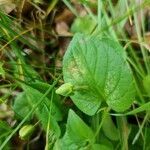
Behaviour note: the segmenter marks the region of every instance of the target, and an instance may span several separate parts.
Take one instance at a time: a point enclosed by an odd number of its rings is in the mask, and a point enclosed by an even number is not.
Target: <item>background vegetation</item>
[[[0,149],[13,149],[48,150],[52,149],[57,150],[70,150],[87,149],[118,150],[123,149],[128,150],[150,150],[150,129],[149,120],[150,116],[149,112],[150,108],[150,59],[149,55],[150,49],[150,0],[50,0],[52,1],[44,0],[0,0]],[[62,72],[62,60],[65,52],[72,38],[77,33],[82,33],[87,36],[90,35],[106,37],[115,41],[120,44],[126,53],[128,62],[133,73],[135,83],[136,95],[130,108],[123,112],[119,113],[107,108],[106,106],[102,106],[94,116],[89,116],[82,112],[73,102],[68,96],[59,96],[54,90],[64,83]],[[96,140],[93,142],[93,136]]]

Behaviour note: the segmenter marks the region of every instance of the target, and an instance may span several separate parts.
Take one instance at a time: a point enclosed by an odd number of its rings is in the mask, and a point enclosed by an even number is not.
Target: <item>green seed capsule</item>
[[[26,140],[31,136],[34,131],[35,127],[32,125],[26,125],[22,127],[19,132],[19,135],[22,140]]]
[[[62,85],[56,90],[56,93],[61,95],[64,96],[68,96],[73,93],[73,85],[70,83],[66,83]]]

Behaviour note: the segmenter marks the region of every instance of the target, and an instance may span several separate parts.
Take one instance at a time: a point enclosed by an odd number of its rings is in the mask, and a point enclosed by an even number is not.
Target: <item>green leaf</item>
[[[30,106],[26,96],[26,93],[24,92],[22,92],[18,94],[14,101],[13,108],[14,111],[17,117],[17,118],[21,119],[25,118],[23,117],[26,116],[29,112],[31,110],[32,106]],[[29,120],[32,118],[27,119]]]
[[[96,144],[100,145],[98,144],[103,145],[104,145],[108,147],[110,150],[114,150],[115,149],[114,146],[115,146],[113,141],[109,140],[103,133],[104,132],[100,132],[99,137],[99,141],[100,142],[94,144],[93,147],[95,144],[98,145]]]
[[[143,104],[138,107],[133,109],[133,110],[126,112],[128,113],[124,113],[120,114],[122,113],[118,114],[119,113],[116,114],[112,114],[115,116],[123,116],[130,115],[134,115],[138,113],[140,113],[144,111],[149,111],[150,109],[150,102],[146,102],[148,103]]]
[[[90,34],[92,32],[96,25],[97,24],[96,21],[94,21],[91,17],[87,15],[88,16],[80,17],[76,18],[71,27],[71,31],[74,33],[78,33],[78,32],[86,34]]]
[[[66,132],[64,136],[60,141],[60,145],[61,145],[60,147],[64,150],[78,150],[78,149],[86,147],[89,143],[92,145],[93,145],[94,141],[94,136],[93,131],[78,117],[80,116],[78,116],[71,110],[70,109],[68,119],[67,121]],[[58,148],[58,144],[57,142],[57,146]]]
[[[40,116],[41,114],[47,112],[45,113],[49,114],[49,110],[51,109],[51,113],[57,121],[61,121],[62,119],[62,115],[58,107],[52,102],[52,107],[51,105],[51,99],[50,99],[46,97],[44,98],[46,99],[44,99],[42,104],[38,107],[37,111],[39,114]],[[23,88],[26,93],[28,100],[29,104],[33,106],[34,105],[37,103],[40,98],[41,96],[42,98],[43,93],[36,89],[26,85],[23,85]],[[46,115],[43,119],[45,118],[46,121],[48,116],[47,117]],[[56,101],[54,99],[52,101]],[[55,99],[56,97],[54,96]],[[50,84],[49,86],[51,86]]]
[[[39,121],[41,121],[43,128],[46,132],[49,118],[49,114],[50,116],[50,130],[52,130],[58,138],[60,135],[60,129],[58,125],[57,121],[61,121],[62,120],[62,116],[61,112],[57,106],[56,106],[54,102],[57,97],[54,93],[54,95],[52,101],[46,97],[44,98],[43,103],[40,104],[38,108],[37,108],[35,112],[36,116],[37,117]],[[33,108],[43,95],[43,93],[36,89],[27,85],[22,84],[22,86],[26,94],[28,101],[29,105]],[[36,87],[36,84],[33,85]],[[43,91],[44,93],[44,88]],[[51,86],[50,84],[49,86]]]
[[[81,147],[82,147],[84,143],[80,142],[81,143],[75,143],[69,136],[67,132],[66,132],[64,136],[59,142],[60,143],[56,143],[54,147],[55,147],[55,150],[57,146],[57,149],[60,148],[59,150],[77,150]]]
[[[40,81],[37,81],[32,83],[31,82],[30,86],[35,89],[39,91],[39,92],[44,94],[46,92],[50,85],[44,82]],[[55,92],[53,92],[53,104],[54,102],[55,106],[56,104],[60,111],[61,109],[62,111],[62,105],[61,100],[59,95],[55,94]],[[47,93],[47,98],[50,99],[51,99],[51,93],[49,93],[48,95]],[[61,117],[62,119],[62,115],[61,113]],[[55,90],[56,89],[52,90],[55,91]]]
[[[35,81],[37,82],[32,82],[30,85],[31,87],[35,89],[44,94],[47,89],[48,89],[50,85],[44,82],[40,81]],[[47,96],[47,98],[51,98],[51,94],[50,92]]]
[[[11,127],[8,125],[9,124],[3,121],[0,121],[0,145],[2,145],[2,144],[8,136],[12,131]],[[10,150],[10,142],[5,146],[4,150]]]
[[[150,102],[146,103],[137,108],[136,108],[133,110],[126,113],[125,115],[132,115],[145,111],[149,111],[150,109]],[[122,113],[122,115],[123,115],[123,114]]]
[[[85,36],[81,34],[76,34],[70,44],[66,53],[64,57],[63,64],[63,71],[64,79],[65,83],[70,83],[76,88],[77,86],[79,90],[74,91],[74,95],[71,96],[72,100],[77,106],[80,110],[89,115],[94,115],[99,108],[102,102],[107,103],[109,107],[116,111],[123,111],[129,108],[133,101],[134,100],[135,90],[133,77],[129,66],[126,61],[126,56],[122,47],[116,42],[112,40],[108,39],[101,39],[97,37],[89,36]]]
[[[93,142],[93,139],[94,135],[91,129],[74,113],[76,112],[74,112],[71,110],[70,109],[68,118],[67,123],[67,130],[69,137],[72,137],[70,138],[74,140],[73,141],[77,142],[88,141],[91,143]]]
[[[104,117],[104,121],[102,127],[104,133],[106,137],[110,139],[111,140],[115,141],[119,140],[119,132],[112,120],[110,115],[111,114],[107,113],[105,119]]]
[[[8,133],[6,132],[10,133],[12,131],[10,126],[8,125],[9,124],[3,121],[0,121],[0,138],[1,138],[3,133]]]
[[[107,145],[101,144],[94,144],[92,148],[92,150],[114,150],[112,148]]]

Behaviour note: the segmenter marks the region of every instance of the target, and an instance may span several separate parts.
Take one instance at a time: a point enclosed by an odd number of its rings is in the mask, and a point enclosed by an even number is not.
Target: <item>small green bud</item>
[[[22,127],[19,132],[19,135],[22,140],[26,140],[31,136],[35,129],[36,128],[32,125],[26,125]]]
[[[56,93],[61,95],[64,96],[68,96],[73,93],[73,88],[74,86],[70,83],[66,83],[62,85],[56,90]]]

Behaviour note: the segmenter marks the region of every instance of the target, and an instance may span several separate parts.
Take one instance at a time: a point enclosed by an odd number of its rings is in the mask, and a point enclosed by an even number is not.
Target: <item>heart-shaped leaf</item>
[[[77,106],[80,109],[85,113],[89,115],[94,115],[100,106],[101,102],[107,103],[110,107],[116,111],[123,111],[127,109],[131,104],[134,99],[135,91],[134,82],[132,74],[129,66],[126,61],[126,56],[122,47],[116,42],[112,40],[108,39],[100,39],[99,37],[89,36],[85,36],[81,34],[76,34],[70,44],[66,53],[64,57],[63,64],[63,71],[64,79],[65,83],[71,83],[75,88],[74,95],[71,95],[72,100]]]
[[[93,132],[83,121],[74,111],[70,110],[69,113],[67,122],[65,135],[64,135],[62,139],[61,139],[59,144],[62,150],[75,150],[84,149],[90,142],[90,144],[92,147],[95,141]],[[56,144],[55,148],[57,146]]]

